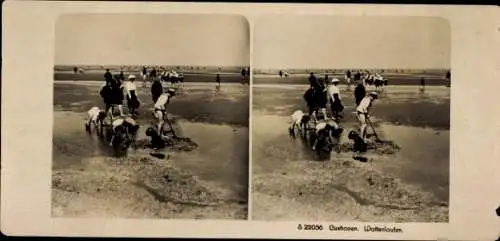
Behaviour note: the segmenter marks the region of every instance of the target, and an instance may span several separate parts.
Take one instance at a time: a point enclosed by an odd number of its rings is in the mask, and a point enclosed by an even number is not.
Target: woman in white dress
[[[137,110],[140,106],[140,102],[136,94],[136,90],[137,88],[135,84],[136,77],[134,75],[130,75],[128,78],[128,82],[127,80],[123,85],[127,100],[127,105],[129,110],[129,114],[136,115],[138,115]]]

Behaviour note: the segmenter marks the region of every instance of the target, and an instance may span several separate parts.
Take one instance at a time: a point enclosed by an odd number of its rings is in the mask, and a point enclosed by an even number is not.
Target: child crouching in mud
[[[334,119],[323,119],[318,121],[314,130],[315,137],[314,142],[312,148],[312,150],[316,150],[318,144],[320,140],[324,141],[325,140],[330,140],[326,142],[329,144],[333,144],[334,145],[339,143],[341,135],[343,131],[343,128],[342,128],[338,125]]]
[[[98,107],[94,106],[87,113],[87,117],[85,121],[85,128],[88,133],[91,134],[92,130],[92,125],[98,134],[102,133],[102,126],[106,117],[106,112]]]
[[[295,129],[297,128],[302,135],[303,136],[305,136],[307,129],[307,124],[308,124],[310,120],[310,116],[305,114],[302,110],[296,110],[291,116],[291,124],[289,128],[289,132],[292,137],[295,137]]]
[[[112,146],[116,143],[114,142],[121,143],[125,142],[125,146],[119,146],[122,147],[127,147],[131,144],[135,147],[135,142],[139,128],[138,123],[134,119],[129,116],[124,116],[115,119],[112,123],[111,128],[111,139],[109,145]]]

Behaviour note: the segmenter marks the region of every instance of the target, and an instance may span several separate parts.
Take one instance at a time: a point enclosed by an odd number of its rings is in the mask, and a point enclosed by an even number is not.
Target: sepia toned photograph
[[[54,81],[53,98],[52,217],[176,219],[247,219],[248,183],[250,34],[247,19],[238,15],[184,14],[73,14],[60,16],[56,23]]]
[[[449,24],[445,19],[429,17],[385,16],[272,15],[259,18],[255,23],[253,60],[252,107],[252,220],[286,220],[386,222],[449,222],[450,134],[450,95],[451,79],[450,58],[451,32]]]

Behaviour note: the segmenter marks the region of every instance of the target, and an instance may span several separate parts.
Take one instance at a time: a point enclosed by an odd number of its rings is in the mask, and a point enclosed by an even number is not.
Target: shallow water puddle
[[[366,155],[370,161],[365,164],[405,181],[421,187],[433,193],[442,201],[448,200],[449,131],[440,131],[415,127],[397,126],[386,124],[381,124],[376,127],[378,136],[384,140],[392,141],[400,147],[394,154],[386,155],[380,155],[370,149]],[[308,166],[312,167],[322,165],[315,161],[314,155],[300,139],[290,139],[287,129],[289,124],[288,118],[264,114],[258,111],[253,111],[253,173],[260,174],[278,172],[296,172],[292,164],[304,162],[303,168]],[[353,153],[343,152],[339,154],[333,152],[329,161],[334,162],[340,159],[348,159],[355,162],[352,158]],[[355,126],[355,123],[341,124],[345,129],[341,142],[350,143],[346,136],[348,131]]]

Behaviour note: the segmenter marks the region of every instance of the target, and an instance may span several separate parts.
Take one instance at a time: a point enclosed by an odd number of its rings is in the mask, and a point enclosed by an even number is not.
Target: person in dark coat
[[[106,82],[111,82],[113,81],[113,77],[109,69],[106,69],[106,71],[104,75],[104,78]]]
[[[355,73],[354,76],[354,81],[359,82],[361,79],[361,74],[359,71]]]
[[[150,74],[152,79],[155,80],[156,80],[157,75],[157,71],[156,68],[152,67],[154,68],[152,69]]]
[[[317,81],[316,77],[313,72],[311,72],[308,80],[311,87],[315,88],[318,87]]]
[[[366,95],[366,91],[365,87],[361,81],[356,82],[358,83],[354,91],[356,106],[360,106],[359,105],[361,101]]]
[[[326,111],[328,99],[327,90],[323,79],[321,78],[320,78],[314,92],[315,100],[317,107],[318,111],[322,113],[323,119],[327,119],[327,113]]]
[[[283,71],[281,70],[280,69],[279,74],[280,78],[283,78]]]
[[[312,116],[313,112],[315,112],[317,108],[315,107],[317,106],[314,100],[314,89],[311,87],[309,87],[306,91],[303,96],[304,100],[305,100],[308,107],[309,115],[307,116]]]
[[[111,80],[110,82],[106,82],[106,84],[100,89],[100,93],[99,93],[105,105],[105,113],[108,114],[113,104],[113,91],[112,86],[113,82]]]
[[[125,79],[123,70],[121,70],[119,76],[120,81],[124,81]]]
[[[151,92],[153,103],[153,104],[157,102],[158,99],[163,92],[163,87],[161,81],[155,80],[153,84],[152,83]]]
[[[246,68],[242,68],[241,73],[241,83],[243,84],[245,83],[246,75],[247,75]]]
[[[111,82],[111,105],[112,103],[111,113],[115,113],[114,106],[117,106],[119,111],[120,115],[123,115],[123,98],[124,100],[123,88],[120,81],[119,82],[119,78],[116,78],[115,80]],[[112,114],[111,116],[110,114],[111,118],[113,118]]]

